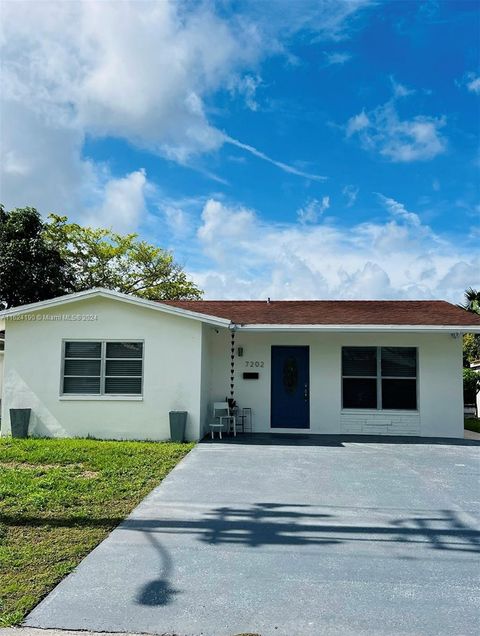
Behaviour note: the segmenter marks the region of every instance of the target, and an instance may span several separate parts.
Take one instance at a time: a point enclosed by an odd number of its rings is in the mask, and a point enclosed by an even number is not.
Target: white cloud
[[[108,180],[104,186],[102,194],[103,199],[101,205],[88,211],[85,220],[88,224],[97,227],[101,226],[108,227],[119,233],[126,233],[135,231],[146,214],[145,198],[147,185],[147,181],[144,169],[133,172],[122,178]]]
[[[165,219],[170,230],[175,237],[186,237],[190,234],[191,226],[191,220],[188,214],[180,208],[167,206],[164,210]]]
[[[350,207],[354,205],[358,196],[359,188],[352,185],[347,185],[342,189],[342,193],[346,200],[346,207]]]
[[[313,41],[324,40],[340,41],[348,38],[352,24],[357,17],[361,16],[362,10],[373,4],[373,0],[347,0],[339,2],[338,0],[277,0],[273,2],[263,2],[256,0],[245,0],[241,5],[245,6],[249,12],[254,14],[263,31],[275,40],[279,37],[286,38],[300,31],[304,31]]]
[[[95,197],[103,172],[103,166],[94,166],[92,162],[81,157],[81,149],[83,142],[83,134],[73,126],[56,125],[54,121],[48,121],[39,113],[32,111],[26,104],[10,100],[4,100],[2,104],[2,159],[0,163],[0,180],[3,203],[8,207],[22,207],[26,205],[36,207],[44,213],[55,212],[72,214],[84,203]]]
[[[447,141],[440,131],[445,125],[446,121],[444,117],[431,117],[419,115],[409,119],[400,119],[396,106],[396,99],[411,95],[413,91],[398,83],[391,77],[393,98],[375,109],[367,113],[363,111],[349,119],[345,128],[347,138],[356,136],[364,149],[377,152],[392,162],[401,162],[424,161],[429,160],[446,151]]]
[[[400,202],[382,195],[380,201],[390,214],[386,222],[372,222],[343,227],[329,219],[314,225],[296,224],[279,224],[262,220],[253,210],[212,199],[205,203],[198,226],[197,264],[191,273],[210,298],[264,298],[268,296],[279,299],[310,298],[445,298],[458,302],[466,286],[480,286],[480,263],[478,257],[452,239],[436,235]]]
[[[173,2],[151,2],[136,8],[136,3],[95,3],[83,12],[87,25],[83,34],[95,41],[92,54],[87,61],[80,95],[75,95],[79,119],[86,128],[99,134],[126,137],[135,143],[179,161],[187,161],[190,156],[219,148],[223,142],[223,134],[210,124],[205,113],[205,97],[228,82],[231,75],[243,67],[256,61],[260,52],[258,37],[250,28],[240,29],[219,18],[205,5],[189,12],[183,11],[181,5]],[[79,41],[78,52],[85,52],[85,47]],[[212,46],[211,33],[215,33],[215,46]],[[110,26],[105,33],[105,24]]]
[[[405,208],[404,204],[400,203],[394,199],[387,197],[380,193],[376,193],[380,201],[393,217],[396,217],[415,227],[421,227],[421,222],[419,217],[416,213],[410,212]]]
[[[83,211],[90,216],[93,203],[101,211],[101,199],[113,196],[111,190],[103,192],[102,188],[109,180],[108,169],[82,157],[82,149],[86,135],[123,137],[136,145],[181,162],[193,155],[215,149],[224,143],[224,135],[210,124],[205,113],[204,99],[224,83],[244,65],[256,63],[260,44],[253,29],[228,25],[204,5],[184,14],[180,6],[172,2],[131,3],[61,2],[39,3],[17,2],[4,4],[3,11],[2,56],[3,68],[2,114],[3,124],[2,198],[8,207],[28,204],[37,206],[44,213],[51,210],[77,215]],[[211,47],[211,33],[215,33],[215,46]]]
[[[45,214],[52,212],[69,215],[74,219],[97,225],[111,226],[118,231],[136,231],[141,223],[146,211],[145,201],[148,185],[145,173],[141,170],[114,179],[106,166],[81,157],[82,135],[73,125],[58,125],[43,118],[23,105],[7,99],[3,104],[2,116],[7,118],[9,125],[2,127],[2,141],[5,161],[0,162],[0,176],[2,200],[8,207],[34,206]]]
[[[472,72],[466,72],[461,79],[455,80],[455,84],[459,87],[466,87],[469,91],[474,93],[480,96],[480,76],[479,76]]]
[[[297,217],[301,224],[316,223],[327,209],[330,207],[330,196],[324,196],[321,201],[314,199],[311,200],[304,206],[297,211]]]
[[[262,83],[262,78],[258,75],[254,75],[248,74],[242,77],[233,77],[230,89],[233,94],[237,94],[243,97],[246,107],[250,110],[255,112],[259,109],[259,105],[256,99],[256,93],[258,88]]]
[[[198,237],[206,254],[219,263],[223,264],[230,262],[233,267],[240,252],[250,250],[249,243],[254,233],[255,228],[258,224],[254,214],[251,210],[243,207],[232,208],[224,206],[222,202],[210,198],[204,205],[201,217],[202,222],[198,230]]]
[[[340,278],[343,286],[348,288],[349,297],[355,299],[365,298],[370,299],[376,299],[379,293],[391,296],[393,292],[390,278],[385,270],[376,263],[368,262],[363,267],[352,272],[340,271]]]
[[[230,137],[226,136],[224,141],[248,152],[254,156],[274,165],[287,173],[306,178],[307,179],[317,181],[323,181],[327,179],[327,177],[303,171],[283,162],[271,158],[264,153],[252,146]]]
[[[468,90],[477,94],[480,94],[480,77],[473,77],[467,84],[467,86]]]
[[[392,75],[390,81],[392,86],[392,90],[394,98],[399,98],[408,96],[416,92],[415,91],[396,81]]]
[[[347,137],[351,137],[352,135],[365,129],[371,126],[370,120],[364,111],[363,111],[357,115],[350,118],[347,124],[346,131]]]
[[[291,174],[317,180],[319,176],[305,173],[284,162],[272,159],[252,145],[232,140],[211,122],[210,103],[215,93],[237,83],[248,108],[257,108],[256,91],[260,82],[259,65],[269,55],[276,53],[288,54],[289,37],[300,30],[325,39],[344,37],[353,18],[368,2],[364,0],[341,3],[326,0],[297,3],[285,2],[281,9],[274,3],[245,3],[230,19],[216,12],[216,4],[208,2],[195,3],[167,0],[147,2],[33,2],[19,0],[4,3],[2,13],[2,113],[4,124],[2,171],[2,193],[7,206],[34,204],[43,212],[53,209],[70,213],[91,207],[91,198],[100,193],[107,166],[97,166],[81,155],[86,136],[113,136],[177,162],[191,165],[195,158],[229,143]]]
[[[326,60],[326,65],[342,65],[352,58],[352,54],[345,52],[331,52],[333,53],[324,52]]]
[[[184,161],[190,156],[217,148],[224,143],[224,135],[210,124],[205,113],[204,99],[244,65],[255,63],[258,53],[258,37],[250,27],[232,26],[216,17],[206,4],[186,13],[174,2],[129,3],[97,2],[4,3],[2,27],[2,110],[3,126],[2,197],[7,206],[31,204],[46,212],[52,209],[73,213],[91,208],[94,199],[105,196],[100,185],[106,182],[105,168],[81,157],[86,135],[123,137],[134,144],[179,161]],[[211,33],[215,33],[215,46],[211,46]]]

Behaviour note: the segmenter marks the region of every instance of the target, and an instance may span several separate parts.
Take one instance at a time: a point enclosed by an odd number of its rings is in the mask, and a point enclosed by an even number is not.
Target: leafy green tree
[[[465,367],[468,367],[470,363],[480,360],[480,334],[465,334],[463,338],[463,363]],[[464,295],[465,303],[459,306],[472,313],[480,314],[480,292],[471,287],[466,290]]]
[[[73,273],[75,291],[80,291],[94,287],[102,287],[152,300],[200,299],[203,294],[188,277],[179,264],[175,262],[171,253],[137,238],[136,234],[121,235],[107,229],[95,229],[68,222],[67,217],[51,214],[45,228],[45,237],[50,244],[57,249],[68,263]]]
[[[463,339],[463,363],[465,367],[469,367],[470,363],[480,361],[480,336],[477,334],[464,334]]]
[[[463,371],[463,384],[464,400],[464,404],[475,404],[476,396],[480,390],[480,374],[473,369],[465,368]]]
[[[62,295],[72,290],[72,283],[68,265],[57,248],[46,240],[44,234],[44,224],[37,210],[31,207],[17,208],[7,212],[2,204],[0,207],[0,307],[5,308],[39,301]]]

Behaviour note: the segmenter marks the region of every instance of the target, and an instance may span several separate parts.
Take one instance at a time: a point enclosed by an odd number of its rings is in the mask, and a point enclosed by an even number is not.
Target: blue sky
[[[479,62],[480,4],[476,2],[329,0],[286,2],[107,2],[4,2],[2,140],[2,200],[9,206],[35,205],[43,213],[62,212],[81,222],[133,232],[172,251],[210,298],[445,298],[459,302],[465,286],[480,287],[480,227],[479,166],[480,79]]]

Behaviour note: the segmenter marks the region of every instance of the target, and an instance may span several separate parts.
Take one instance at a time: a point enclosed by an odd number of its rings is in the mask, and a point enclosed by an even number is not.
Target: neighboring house
[[[188,410],[187,437],[199,440],[207,431],[213,402],[233,396],[240,407],[252,408],[254,432],[341,434],[371,434],[463,437],[462,332],[480,332],[480,317],[442,301],[201,301],[153,302],[102,289],[95,289],[5,311],[0,316],[5,322],[5,351],[2,409],[2,434],[9,434],[9,408],[32,408],[31,429],[35,435],[168,440],[169,436],[168,411]]]
[[[473,361],[475,362],[470,363],[470,367],[478,373],[480,374],[480,360]],[[476,414],[478,418],[480,415],[480,392],[478,392],[476,396]]]

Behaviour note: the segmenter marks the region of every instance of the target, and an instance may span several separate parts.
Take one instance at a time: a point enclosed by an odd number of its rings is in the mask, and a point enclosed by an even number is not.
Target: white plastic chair
[[[209,425],[211,432],[211,437],[213,440],[215,431],[219,432],[219,438],[222,439],[222,432],[230,432],[232,425],[233,427],[234,436],[236,436],[236,425],[235,416],[230,414],[228,402],[215,402],[213,405],[213,420]]]

